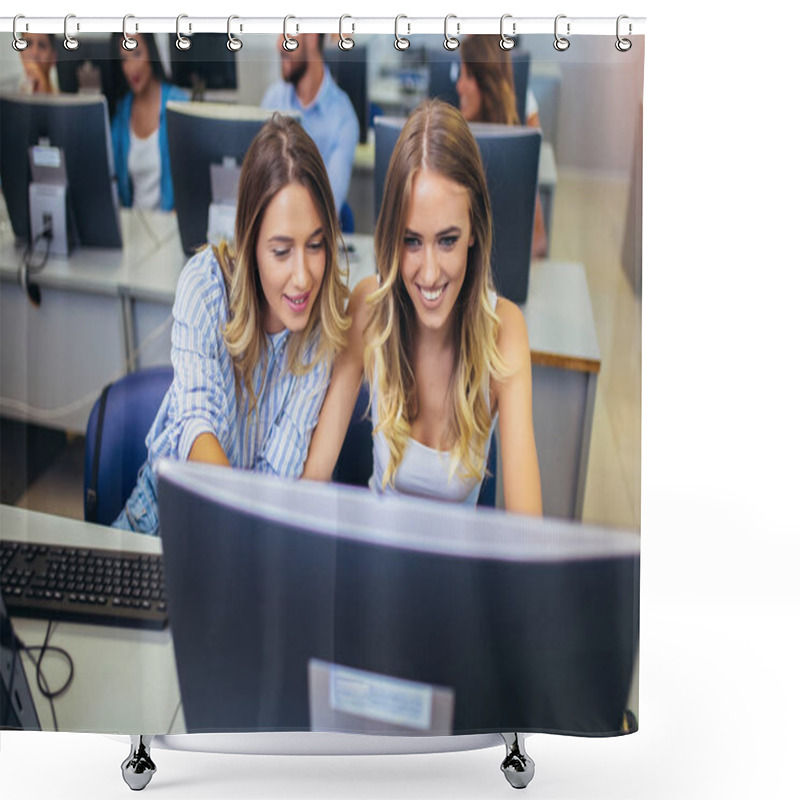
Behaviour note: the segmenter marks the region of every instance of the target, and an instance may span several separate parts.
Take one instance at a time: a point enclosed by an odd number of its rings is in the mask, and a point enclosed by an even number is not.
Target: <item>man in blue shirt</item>
[[[298,34],[299,47],[289,53],[282,47],[283,37],[278,37],[277,46],[281,59],[282,80],[270,86],[265,93],[261,103],[262,108],[281,110],[295,110],[301,113],[303,126],[317,145],[326,167],[333,192],[336,208],[340,210],[347,196],[359,133],[358,119],[351,103],[345,92],[337,86],[323,60],[322,52],[324,34]]]

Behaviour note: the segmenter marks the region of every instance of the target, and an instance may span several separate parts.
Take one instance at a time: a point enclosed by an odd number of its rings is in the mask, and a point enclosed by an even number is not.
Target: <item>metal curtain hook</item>
[[[620,52],[626,52],[631,49],[632,43],[630,39],[622,38],[620,34],[621,25],[620,24],[622,20],[629,19],[627,15],[621,15],[617,18],[616,27],[616,38],[615,47]],[[629,21],[628,26],[628,35],[631,35],[632,31],[632,26]]]
[[[18,20],[25,19],[24,15],[19,14],[14,17],[12,30],[13,34],[12,46],[16,51],[21,52],[25,50],[28,46],[28,41],[22,37],[20,35],[17,30]],[[27,22],[25,26],[27,32]]]
[[[410,39],[400,36],[398,31],[399,25],[399,21],[402,19],[408,19],[406,15],[398,15],[395,19],[395,38],[394,47],[399,51],[405,51],[410,45]],[[407,34],[410,34],[410,23],[407,22]]]
[[[448,23],[450,19],[457,19],[456,14],[449,14],[445,17],[444,26],[444,30],[445,38],[443,44],[444,48],[450,51],[455,51],[460,45],[460,41],[455,37],[450,36],[448,32]],[[456,26],[456,31],[457,35],[460,34],[460,22],[457,21]]]
[[[515,45],[515,40],[507,36],[504,32],[504,24],[506,19],[512,18],[512,14],[505,14],[501,17],[500,24],[500,40],[499,44],[500,48],[506,51],[511,50]],[[512,35],[516,35],[516,23],[512,21]]]
[[[243,42],[239,39],[233,36],[231,30],[231,24],[233,20],[239,19],[239,17],[235,15],[228,16],[227,29],[228,40],[226,45],[230,52],[238,52],[243,46]],[[243,27],[240,23],[240,33]]]
[[[69,20],[76,18],[76,14],[66,14],[64,21],[64,38],[63,45],[66,50],[70,51],[74,51],[78,49],[80,42],[69,34],[68,25],[69,27]],[[75,30],[80,30],[78,22]]]
[[[127,23],[129,19],[135,19],[134,15],[128,14],[123,17],[122,30],[122,39],[121,46],[127,51],[133,51],[138,45],[138,40],[131,38],[127,32]],[[138,22],[135,25],[135,29],[138,33]]]
[[[554,28],[555,41],[554,42],[554,48],[559,51],[562,52],[568,49],[570,45],[570,41],[565,37],[560,35],[558,29],[560,20],[568,18],[564,14],[560,14],[555,17]],[[568,20],[566,27],[567,36],[569,35],[571,26]]]
[[[355,45],[355,40],[351,37],[345,37],[343,34],[343,26],[344,20],[348,19],[353,20],[350,15],[345,14],[340,17],[339,26],[339,40],[338,45],[341,50],[346,51],[350,51]],[[355,22],[351,25],[353,34],[355,30]]]
[[[179,14],[176,19],[176,39],[175,44],[176,48],[182,51],[186,51],[190,49],[192,44],[191,39],[188,38],[182,35],[180,27],[182,19],[188,19],[188,14]],[[191,32],[192,28],[191,23],[189,23],[189,31]]]
[[[288,24],[289,20],[295,20],[296,17],[289,15],[284,18],[283,33],[284,38],[283,47],[287,52],[294,52],[299,46],[299,41],[288,34]],[[296,32],[299,30],[296,26]]]

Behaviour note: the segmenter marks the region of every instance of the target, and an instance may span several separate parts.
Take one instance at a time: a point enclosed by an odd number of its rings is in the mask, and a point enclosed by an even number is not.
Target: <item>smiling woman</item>
[[[377,493],[404,493],[475,504],[485,472],[490,440],[498,423],[504,471],[504,499],[507,510],[541,514],[541,490],[532,419],[529,344],[524,320],[517,306],[494,293],[491,275],[491,214],[488,192],[477,144],[461,114],[449,105],[434,100],[423,104],[408,118],[391,157],[376,232],[377,276],[364,279],[354,290],[349,309],[353,321],[348,346],[337,359],[330,388],[310,450],[304,477],[330,479],[364,372],[371,386],[374,471],[369,485]]]
[[[242,167],[236,216],[235,253],[225,241],[217,248],[206,247],[183,267],[176,294],[171,358],[175,376],[147,436],[148,458],[140,471],[137,485],[114,526],[154,534],[158,532],[159,516],[153,467],[160,457],[197,460],[292,477],[299,477],[327,387],[333,358],[345,343],[348,321],[344,313],[347,291],[337,260],[338,229],[333,197],[319,152],[298,121],[276,115],[260,129],[247,152]]]

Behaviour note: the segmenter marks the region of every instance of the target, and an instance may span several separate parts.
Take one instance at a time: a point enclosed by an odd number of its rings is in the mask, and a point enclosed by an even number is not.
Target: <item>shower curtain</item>
[[[267,108],[291,111],[316,141],[328,171],[344,237],[338,253],[350,289],[376,271],[375,228],[393,148],[409,115],[430,96],[468,113],[486,173],[493,217],[492,282],[499,295],[520,309],[530,347],[533,416],[544,517],[528,517],[503,510],[510,467],[499,451],[490,462],[479,508],[463,508],[432,497],[376,498],[366,484],[373,468],[369,401],[353,416],[336,479],[352,467],[354,478],[323,485],[169,463],[157,472],[162,538],[127,534],[80,520],[66,498],[55,508],[20,508],[21,492],[48,475],[55,457],[18,491],[3,469],[3,727],[144,734],[256,731],[340,731],[416,737],[516,731],[611,736],[638,729],[641,316],[641,124],[644,36],[626,50],[613,34],[574,37],[565,49],[546,34],[521,35],[507,52],[492,33],[493,53],[466,62],[467,36],[456,50],[442,47],[443,35],[411,35],[405,50],[391,34],[355,34],[352,49],[338,47],[339,35],[323,35],[324,89],[307,104],[297,97],[305,62],[286,62],[282,36],[242,35],[243,48],[227,48],[228,34],[193,33],[189,49],[176,49],[173,35],[154,39],[163,103],[156,143],[141,158],[161,155],[158,191],[132,188],[143,168],[131,146],[131,108],[136,89],[106,34],[81,34],[78,50],[58,49],[56,64],[38,63],[59,89],[58,100],[105,98],[107,151],[86,152],[59,127],[35,128],[48,101],[32,91],[32,71],[4,35],[0,56],[4,94],[2,125],[2,414],[7,423],[81,438],[103,387],[131,374],[173,364],[175,294],[185,263],[207,241],[232,240],[242,157]],[[27,546],[129,552],[163,565],[167,623],[154,629],[114,621],[54,621],[25,605],[24,557],[6,543]],[[204,144],[189,135],[209,121],[248,122],[244,145],[210,123]],[[92,457],[86,456],[86,480],[71,478],[66,494],[92,491]],[[66,187],[53,212],[32,205],[35,192],[51,193]],[[63,212],[62,242],[35,226]],[[87,199],[86,175],[106,170],[106,185]],[[497,76],[508,76],[507,119],[491,110],[503,102]],[[95,224],[102,211],[111,213],[110,229]],[[128,407],[117,420],[123,431],[133,411]],[[61,157],[66,175],[46,164]],[[67,590],[99,598],[101,589]]]

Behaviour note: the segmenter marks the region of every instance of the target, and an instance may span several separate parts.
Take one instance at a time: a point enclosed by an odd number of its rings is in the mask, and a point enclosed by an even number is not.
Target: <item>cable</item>
[[[46,265],[49,258],[51,243],[53,238],[52,223],[47,219],[44,228],[24,251],[19,269],[19,281],[21,286],[25,291],[31,303],[36,307],[41,306],[41,291],[38,285],[30,282],[30,275],[35,275],[42,271]],[[46,241],[46,248],[44,256],[38,264],[33,264],[31,260],[37,244],[43,237]]]
[[[37,686],[42,695],[49,701],[55,731],[59,730],[53,701],[66,692],[72,683],[74,675],[74,663],[68,652],[59,646],[50,646],[49,641],[53,627],[53,621],[49,620],[44,642],[42,646],[27,646],[17,638],[18,647],[24,652],[36,669]],[[48,652],[61,655],[66,659],[69,667],[69,674],[63,685],[52,691],[42,669],[42,663],[45,656]],[[38,659],[34,657],[33,651],[40,651]]]

